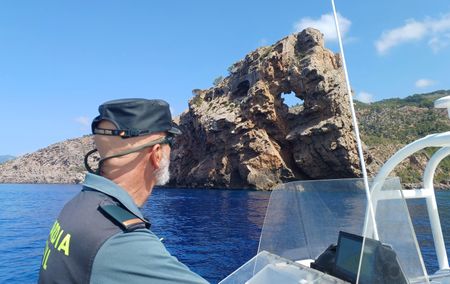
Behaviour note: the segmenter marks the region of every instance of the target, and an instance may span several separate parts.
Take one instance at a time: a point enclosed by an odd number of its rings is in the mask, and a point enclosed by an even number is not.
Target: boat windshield
[[[284,184],[273,191],[269,202],[260,240],[259,252],[266,251],[293,261],[316,260],[331,245],[337,245],[339,236],[341,231],[358,236],[368,236],[373,237],[374,227],[370,213],[367,209],[367,200],[362,179],[340,179],[336,180],[301,181]],[[402,272],[409,279],[415,279],[424,282],[425,270],[405,201],[402,197],[401,185],[398,178],[388,178],[373,201],[379,241],[384,247],[392,248],[396,255]],[[356,264],[373,261],[374,246],[372,241],[362,241],[356,253],[364,252],[364,256],[356,258]],[[357,266],[353,268],[361,275],[373,275],[373,265]],[[364,228],[366,216],[368,220],[365,233]]]
[[[272,192],[262,230],[259,251],[265,250],[291,260],[314,259],[320,255],[331,244],[336,243],[339,231],[344,231],[356,234],[361,234],[363,229],[365,213],[367,205],[362,179],[339,179],[337,180],[302,181],[287,183],[282,185]]]
[[[373,268],[373,262],[377,260],[375,256],[379,252],[374,250],[375,247],[372,239],[379,241],[382,245],[384,261],[386,265],[391,267],[391,277],[401,277],[403,274],[410,283],[429,283],[425,266],[413,226],[399,178],[393,178],[385,181],[381,187],[377,186],[377,191],[371,183],[371,199],[373,211],[367,210],[366,217],[366,226],[362,235],[366,236],[363,242],[363,251],[359,276],[363,279],[369,275],[375,275]],[[402,279],[393,278],[388,282],[397,283],[404,283]],[[372,281],[379,282],[375,279],[371,279]]]

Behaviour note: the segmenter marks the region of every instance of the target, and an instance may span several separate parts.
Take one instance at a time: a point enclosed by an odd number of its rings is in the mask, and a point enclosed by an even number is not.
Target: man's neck
[[[116,177],[110,178],[111,180],[125,190],[130,195],[137,206],[140,207],[144,205],[152,191],[154,184],[153,184],[143,177],[138,175],[132,171]]]

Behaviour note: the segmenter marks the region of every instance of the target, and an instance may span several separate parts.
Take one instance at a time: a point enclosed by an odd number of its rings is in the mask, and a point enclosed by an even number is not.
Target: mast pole
[[[343,67],[344,71],[347,90],[350,106],[352,118],[352,123],[354,128],[361,168],[368,205],[369,214],[373,223],[373,238],[378,240],[379,239],[372,202],[366,167],[359,130],[353,99],[351,91],[351,87],[347,69],[343,46],[342,41],[336,9],[335,5],[334,0],[331,0],[335,22],[335,26],[338,38],[340,52],[342,59]],[[365,234],[367,230],[368,222],[368,218],[366,218],[363,233]]]

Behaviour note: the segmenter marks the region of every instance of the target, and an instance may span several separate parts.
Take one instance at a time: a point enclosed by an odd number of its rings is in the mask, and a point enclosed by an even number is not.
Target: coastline
[[[262,189],[247,187],[234,188],[226,187],[192,187],[184,185],[178,185],[168,184],[170,185],[159,186],[155,186],[155,189],[161,188],[164,189],[170,188],[168,189],[203,190],[222,190],[237,191],[241,190],[252,191],[271,191],[276,190],[275,188],[267,189]],[[5,182],[0,182],[0,185],[14,185],[18,184],[23,185],[82,185],[82,181],[77,183],[65,183],[57,182],[53,183],[49,182]],[[404,190],[411,190],[415,189],[422,188],[422,183],[401,183]],[[450,184],[446,183],[435,183],[433,188],[437,191],[446,191],[450,190]]]

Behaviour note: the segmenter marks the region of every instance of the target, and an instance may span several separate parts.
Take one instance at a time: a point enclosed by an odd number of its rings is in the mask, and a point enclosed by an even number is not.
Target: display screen
[[[341,240],[339,243],[339,253],[336,258],[336,266],[350,273],[355,275],[355,278],[358,271],[358,267],[359,261],[361,254],[361,247],[362,243],[358,240],[351,239],[347,238],[341,238]]]
[[[340,232],[338,242],[335,265],[335,272],[339,278],[355,283],[357,278],[359,262],[361,258],[361,251],[364,237],[344,232]],[[359,280],[363,283],[376,283],[374,276],[374,273],[376,253],[377,248],[381,246],[381,242],[368,238],[366,238]]]
[[[339,236],[338,245],[338,249],[336,257],[336,267],[340,272],[344,272],[348,276],[356,280],[361,253],[362,243],[362,237],[356,236],[341,232]]]
[[[404,284],[408,283],[407,279],[404,274],[398,261],[395,251],[389,245],[383,244],[380,241],[369,238],[365,238],[362,260],[359,276],[359,283],[368,283],[372,284],[389,283]],[[359,262],[361,258],[361,253],[364,237],[344,232],[339,232],[339,237],[337,246],[334,271],[333,275],[352,283],[356,283],[358,274]]]

